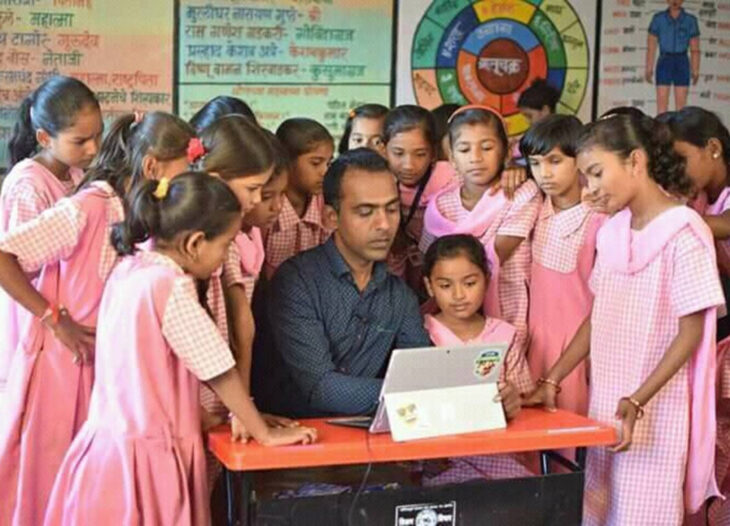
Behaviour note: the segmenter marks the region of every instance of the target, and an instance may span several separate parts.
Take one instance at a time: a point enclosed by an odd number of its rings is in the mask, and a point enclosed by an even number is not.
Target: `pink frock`
[[[541,205],[541,194],[533,180],[528,180],[519,188],[511,201],[506,199],[501,191],[492,197],[486,192],[471,212],[464,208],[461,199],[459,186],[453,185],[444,190],[432,200],[426,210],[423,235],[419,246],[423,254],[436,238],[450,234],[471,234],[478,238],[484,246],[490,266],[490,282],[498,285],[488,287],[485,302],[485,309],[488,315],[505,320],[517,329],[515,341],[504,363],[515,379],[516,388],[525,395],[535,388],[525,356],[527,344],[527,316],[529,300],[528,290],[530,277],[531,253],[530,235],[534,227]],[[506,262],[501,264],[496,255],[494,245],[497,236],[512,236],[524,239]]]
[[[387,261],[390,271],[395,275],[403,278],[412,289],[418,291],[423,288],[421,269],[422,263],[422,255],[418,246],[422,235],[425,211],[428,204],[439,192],[457,180],[456,174],[450,163],[445,161],[438,161],[434,166],[430,177],[419,199],[419,203],[406,225],[404,234],[399,231],[399,237],[392,248]],[[407,221],[418,191],[417,187],[409,187],[399,183],[399,190],[401,201],[401,218],[403,222]]]
[[[28,311],[22,308],[19,312],[22,339],[12,361],[5,396],[0,402],[0,461],[0,524],[37,524],[41,522],[56,472],[71,441],[86,417],[93,376],[93,364],[79,365],[73,363],[73,355]],[[66,307],[74,320],[85,326],[96,326],[98,309],[105,281],[118,258],[109,241],[111,224],[123,219],[122,202],[107,183],[94,183],[89,187],[60,201],[37,217],[0,237],[0,249],[16,255],[25,272],[40,272],[36,285],[40,293],[51,302]]]
[[[299,217],[290,202],[288,198],[284,197],[281,212],[271,227],[264,232],[265,259],[265,276],[270,279],[280,264],[300,252],[313,248],[323,243],[329,238],[332,231],[325,227],[323,222],[324,208],[324,197],[319,194],[311,197],[310,202],[303,216]]]
[[[617,425],[615,413],[620,398],[631,395],[653,371],[678,333],[679,317],[705,311],[705,325],[702,342],[691,358],[647,404],[645,417],[636,423],[631,448],[626,452],[615,454],[604,448],[589,450],[586,471],[584,525],[623,525],[641,524],[680,525],[686,512],[694,514],[706,498],[717,494],[713,468],[715,449],[715,308],[725,303],[716,268],[712,236],[707,226],[696,213],[684,206],[678,206],[664,212],[640,231],[631,230],[631,212],[626,208],[605,222],[598,235],[596,264],[589,283],[594,294],[591,341],[591,393],[589,416],[596,420]]]
[[[572,339],[580,325],[590,313],[593,297],[588,285],[595,258],[596,234],[606,216],[593,212],[581,203],[569,209],[556,212],[549,198],[543,202],[540,215],[533,234],[528,324],[530,345],[527,356],[533,379],[544,377],[559,358]],[[558,408],[585,415],[588,408],[588,371],[584,360],[561,384],[562,391],[557,400]]]
[[[425,462],[423,482],[423,486],[436,486],[445,484],[458,483],[474,479],[497,479],[527,477],[536,474],[527,466],[534,465],[534,455],[526,454],[516,454],[512,455],[499,455],[460,457],[456,457],[448,459],[446,468],[439,472],[431,474],[435,467],[444,462]],[[512,343],[515,337],[516,331],[515,327],[503,321],[493,318],[487,318],[482,332],[477,338],[464,342],[447,327],[433,316],[427,314],[424,319],[424,325],[433,343],[438,346],[459,345],[466,345],[478,343]],[[514,383],[517,379],[510,376],[510,373],[503,368],[500,375],[502,381],[506,380]]]
[[[121,261],[110,275],[99,313],[96,378],[88,418],[72,443],[57,476],[45,520],[45,525],[106,524],[111,518],[115,524],[128,525],[146,524],[205,525],[209,523],[208,495],[205,472],[205,456],[199,417],[199,380],[207,381],[231,369],[234,365],[230,350],[207,313],[199,304],[193,279],[187,275],[170,259],[158,253],[142,251]]]
[[[68,194],[83,176],[83,171],[73,168],[69,172],[71,181],[61,181],[40,163],[28,158],[16,164],[3,180],[0,196],[0,234],[11,230],[23,223],[34,218]],[[0,288],[0,332],[3,336],[0,342],[0,397],[3,392],[11,360],[20,340],[18,313],[21,307]]]
[[[716,472],[718,483],[725,498],[730,500],[730,336],[718,343],[718,403]],[[726,278],[730,280],[730,239],[715,241],[719,268]],[[714,203],[709,203],[705,209],[699,212],[705,215],[720,215],[730,209],[730,187],[726,187]],[[727,499],[723,504],[714,506],[710,514],[710,525],[730,526],[730,503]]]

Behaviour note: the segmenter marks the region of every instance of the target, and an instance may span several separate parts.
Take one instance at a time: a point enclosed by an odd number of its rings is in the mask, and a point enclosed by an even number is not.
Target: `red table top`
[[[614,428],[566,411],[551,413],[535,408],[525,408],[505,429],[403,442],[393,442],[390,433],[370,434],[365,430],[327,424],[325,419],[303,419],[300,423],[318,429],[318,442],[313,444],[270,448],[262,446],[252,441],[245,444],[231,441],[228,425],[215,428],[208,434],[208,446],[215,456],[231,471],[244,471],[297,468],[377,462],[390,462],[474,455],[482,455],[610,445],[618,441]]]

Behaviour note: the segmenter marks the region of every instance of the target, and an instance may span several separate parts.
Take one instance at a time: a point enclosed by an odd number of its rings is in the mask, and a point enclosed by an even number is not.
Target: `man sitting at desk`
[[[324,179],[325,216],[335,229],[331,238],[323,245],[301,253],[282,264],[275,275],[265,296],[268,306],[268,327],[263,331],[272,333],[273,346],[262,337],[257,343],[252,380],[257,404],[264,410],[293,417],[369,414],[376,410],[383,377],[391,351],[396,348],[422,347],[431,345],[423,324],[416,296],[401,279],[389,273],[385,261],[400,224],[400,203],[396,181],[382,157],[366,148],[343,153],[331,166]],[[509,388],[501,392],[508,419],[519,411],[520,403],[516,390]],[[257,323],[262,322],[260,308]]]

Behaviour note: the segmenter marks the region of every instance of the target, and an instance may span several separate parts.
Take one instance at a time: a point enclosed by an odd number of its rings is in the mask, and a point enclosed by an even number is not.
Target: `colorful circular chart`
[[[518,95],[537,78],[544,78],[561,92],[557,110],[561,113],[577,114],[585,95],[588,81],[589,49],[585,30],[570,3],[564,0],[435,0],[430,5],[418,25],[413,41],[411,57],[413,87],[418,103],[430,109],[444,103],[489,105],[499,110],[505,118],[510,135],[520,135],[530,126],[517,107]]]

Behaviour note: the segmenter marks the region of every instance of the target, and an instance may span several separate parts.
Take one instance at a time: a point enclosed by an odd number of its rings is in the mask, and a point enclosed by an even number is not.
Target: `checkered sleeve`
[[[5,201],[9,211],[9,219],[7,228],[9,230],[36,217],[49,207],[51,203],[46,203],[30,181],[26,179],[22,179],[14,185],[8,194]]]
[[[240,256],[235,242],[231,242],[228,249],[223,265],[222,282],[226,288],[236,285],[244,285],[245,283]]]
[[[207,381],[226,372],[235,366],[235,361],[227,344],[211,318],[199,303],[193,279],[187,276],[181,276],[175,280],[164,310],[162,326],[162,333],[175,354],[194,375],[202,381]]]
[[[671,300],[673,308],[679,317],[684,316],[717,306],[724,305],[724,298],[714,255],[691,230],[687,228],[677,236],[673,265],[673,273],[671,283]]]
[[[69,257],[78,243],[86,222],[86,214],[70,199],[62,199],[54,206],[46,210],[34,218],[11,229],[0,237],[0,250],[14,254],[25,272],[33,272],[38,270],[46,264]]]
[[[534,182],[528,181],[519,188],[516,193],[509,209],[497,232],[497,236],[511,236],[521,238],[528,238],[534,227],[538,216],[541,205],[541,196]]]

